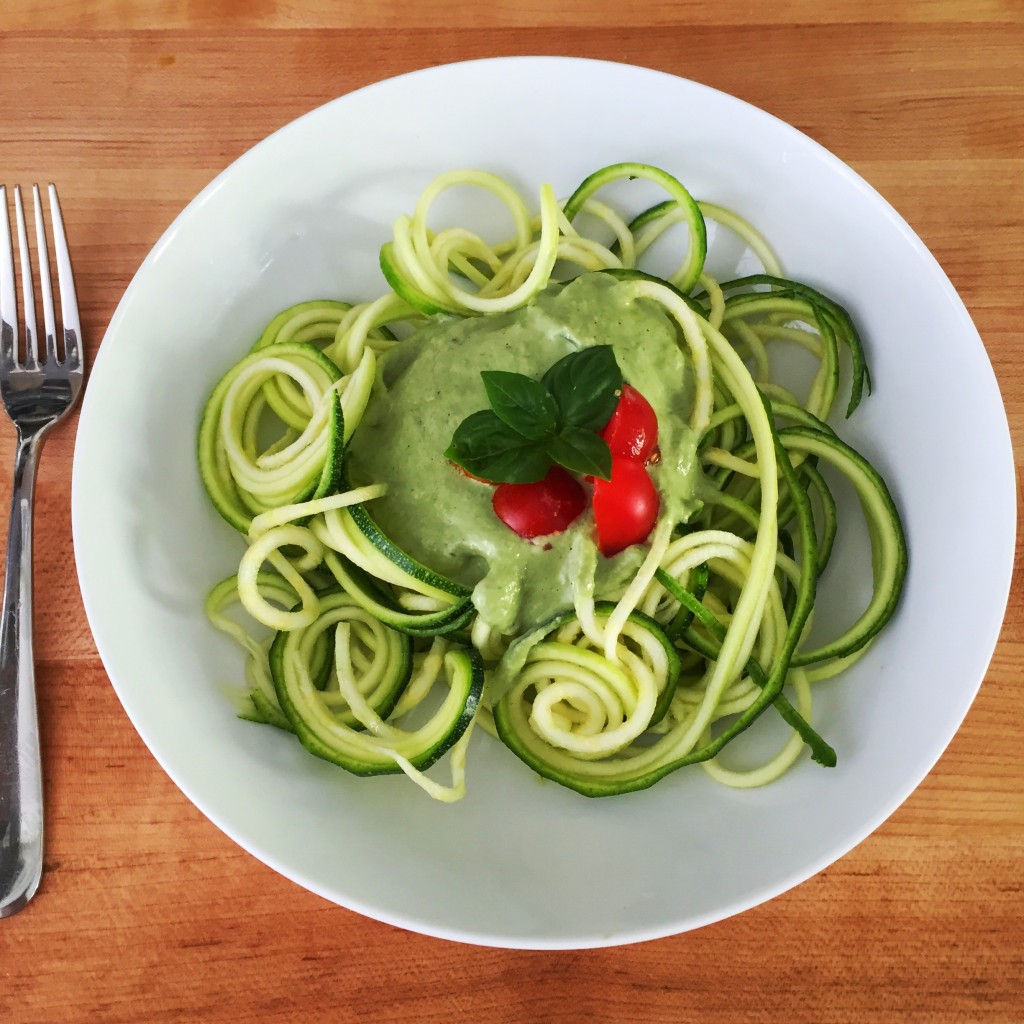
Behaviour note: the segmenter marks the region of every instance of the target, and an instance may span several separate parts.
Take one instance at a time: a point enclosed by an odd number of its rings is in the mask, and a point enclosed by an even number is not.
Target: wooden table
[[[1024,592],[1018,572],[1003,633],[982,691],[951,747],[921,787],[877,833],[830,869],[766,906],[691,934],[620,949],[559,953],[509,952],[443,943],[367,920],[303,891],[244,853],[195,810],[158,767],[128,722],[110,686],[88,630],[73,568],[69,499],[75,421],[55,432],[42,459],[37,505],[37,653],[45,759],[48,838],[44,887],[25,913],[0,924],[0,1020],[14,1024],[97,1021],[568,1022],[1001,1022],[1024,1021],[1024,741]],[[522,53],[583,55],[629,61],[684,75],[744,98],[801,128],[852,165],[898,208],[940,260],[974,317],[999,377],[1013,432],[1018,473],[1024,468],[1024,383],[1020,296],[1024,243],[1024,14],[1020,0],[776,0],[773,4],[656,0],[631,7],[621,0],[461,4],[427,0],[177,3],[171,0],[9,0],[0,11],[0,182],[59,181],[75,256],[87,348],[93,357],[118,300],[147,251],[185,203],[221,169],[272,130],[328,99],[393,74],[463,58]],[[3,494],[10,486],[11,430],[0,426]]]

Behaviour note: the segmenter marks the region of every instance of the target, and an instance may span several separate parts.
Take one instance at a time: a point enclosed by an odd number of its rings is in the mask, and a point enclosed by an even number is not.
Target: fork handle
[[[24,436],[19,432],[16,451],[0,632],[0,919],[20,911],[34,895],[42,874],[43,840],[43,804],[41,759],[35,689],[32,632],[32,539],[33,505],[37,457],[43,438],[42,432]]]

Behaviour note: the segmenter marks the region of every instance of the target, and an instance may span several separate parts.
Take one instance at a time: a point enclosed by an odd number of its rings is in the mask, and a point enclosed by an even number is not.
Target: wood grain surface
[[[0,924],[0,1021],[21,1024],[61,1022],[452,1022],[859,1022],[1020,1022],[1024,1017],[1024,590],[1018,565],[1003,633],[981,693],[949,749],[919,789],[880,830],[830,869],[765,906],[690,934],[618,949],[558,954],[467,947],[410,934],[339,909],[280,877],[233,844],[186,800],[147,752],[118,703],[90,638],[74,571],[69,508],[75,421],[55,431],[44,452],[38,486],[35,621],[47,797],[47,875],[28,910]],[[1024,349],[1021,302],[1024,243],[1024,8],[1019,0],[785,0],[712,4],[690,0],[444,3],[439,0],[261,0],[227,3],[109,0],[0,0],[0,182],[58,181],[74,253],[87,350],[92,360],[120,296],[151,246],[187,201],[221,169],[270,132],[316,105],[386,76],[458,59],[521,53],[584,55],[642,64],[689,77],[739,96],[799,127],[848,162],[895,205],[934,252],[971,311],[995,368],[1009,415],[1019,481],[1024,467]],[[0,423],[0,494],[9,494],[13,434]]]

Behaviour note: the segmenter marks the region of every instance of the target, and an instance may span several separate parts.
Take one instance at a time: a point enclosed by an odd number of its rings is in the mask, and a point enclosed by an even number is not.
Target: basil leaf
[[[542,382],[519,373],[504,371],[482,371],[481,376],[491,407],[501,420],[524,437],[536,440],[549,437],[555,432],[558,409],[554,399]]]
[[[506,424],[491,410],[482,410],[461,421],[454,434],[451,443],[444,456],[461,466],[473,475],[491,482],[530,483],[543,479],[551,465],[551,460],[545,449],[544,444],[524,437]]]
[[[542,443],[528,441],[525,447],[514,451],[511,450],[489,459],[473,460],[463,464],[467,471],[484,480],[493,483],[535,483],[544,479],[551,467],[551,460]]]
[[[561,433],[547,443],[547,451],[553,460],[571,472],[597,477],[604,480],[610,480],[612,457],[608,444],[597,434],[591,431],[570,429]]]
[[[558,361],[543,375],[542,382],[552,394],[558,406],[560,427],[594,431],[604,428],[618,403],[618,392],[622,385],[622,375],[610,346],[594,346],[569,354]]]

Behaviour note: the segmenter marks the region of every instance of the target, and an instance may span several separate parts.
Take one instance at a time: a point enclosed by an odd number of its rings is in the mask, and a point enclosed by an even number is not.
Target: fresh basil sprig
[[[611,456],[607,443],[596,433],[606,425],[616,406],[622,386],[622,376],[611,346],[592,346],[567,355],[552,365],[539,381],[519,373],[504,371],[483,371],[481,375],[491,408],[471,414],[457,428],[444,456],[477,477],[495,483],[528,483],[542,480],[554,463],[573,472],[610,480]]]

